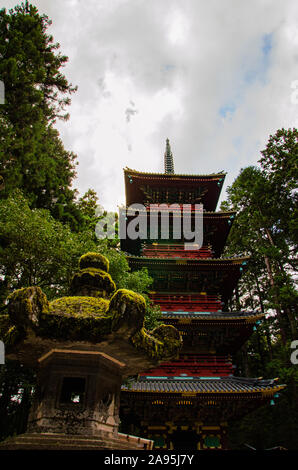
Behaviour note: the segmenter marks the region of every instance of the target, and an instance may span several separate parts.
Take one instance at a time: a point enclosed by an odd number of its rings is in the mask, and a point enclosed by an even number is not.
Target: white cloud
[[[122,168],[126,166],[147,171],[162,171],[165,138],[170,137],[177,172],[190,173],[206,173],[221,170],[228,171],[227,183],[231,183],[239,172],[240,168],[257,162],[260,150],[265,147],[269,134],[282,127],[292,127],[298,125],[298,106],[291,101],[291,83],[298,78],[298,30],[296,22],[298,7],[296,0],[253,0],[244,3],[237,0],[184,0],[150,0],[58,0],[54,2],[35,0],[40,12],[48,14],[53,21],[51,32],[60,44],[62,52],[70,57],[65,70],[68,79],[79,87],[70,107],[70,122],[58,124],[65,147],[78,153],[79,160],[78,177],[75,183],[82,193],[92,186],[98,193],[102,204],[109,209],[124,201],[124,192]],[[15,2],[3,0],[6,7],[13,7]]]

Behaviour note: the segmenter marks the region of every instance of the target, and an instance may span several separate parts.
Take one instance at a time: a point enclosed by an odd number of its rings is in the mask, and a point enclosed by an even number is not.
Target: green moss
[[[128,337],[133,336],[137,331],[143,327],[146,308],[146,303],[144,298],[140,295],[126,289],[119,289],[112,297],[110,303],[109,312],[112,317],[112,331],[116,331]]]
[[[99,269],[104,271],[107,272],[109,271],[109,261],[106,257],[101,254],[94,252],[89,252],[80,257],[79,266],[80,269],[91,268]]]
[[[179,332],[175,327],[171,325],[162,324],[154,328],[151,332],[151,334],[161,340],[164,341],[164,340],[169,342],[174,341],[180,341],[180,336]]]
[[[49,304],[45,295],[39,287],[31,287],[17,290],[8,299],[8,315],[0,316],[0,338],[4,340],[5,344],[12,345],[25,338],[28,332],[33,331],[37,336],[65,341],[83,341],[97,343],[105,339],[111,334],[110,339],[117,337],[129,340],[136,348],[146,351],[147,355],[157,361],[175,357],[182,343],[178,332],[174,327],[167,325],[161,325],[150,332],[144,330],[144,321],[146,309],[146,303],[144,297],[127,289],[120,289],[115,293],[116,286],[108,272],[109,267],[108,260],[103,256],[97,253],[87,253],[81,257],[79,264],[81,269],[73,277],[71,284],[71,291],[75,296],[63,297],[53,301]],[[111,300],[107,300],[112,295]]]
[[[63,297],[50,302],[49,307],[49,312],[53,314],[58,314],[68,316],[74,316],[78,315],[87,316],[92,316],[96,317],[105,315],[109,307],[109,301],[103,298],[89,297],[78,296],[76,297]]]
[[[155,338],[151,335],[143,328],[137,332],[131,339],[132,344],[138,349],[145,350],[149,357],[157,360],[161,355],[161,351],[163,350],[163,346],[162,342]]]
[[[49,304],[49,312],[42,317],[38,334],[45,337],[68,340],[100,342],[111,330],[111,317],[107,312],[109,304],[108,300],[92,297],[65,297],[55,300]]]
[[[178,353],[182,346],[182,340],[179,333],[173,326],[169,325],[161,325],[150,332],[148,332],[143,328],[136,333],[131,339],[132,343],[136,348],[145,350],[149,356],[157,361],[169,359],[175,357],[177,357]]]
[[[162,324],[157,327],[150,332],[153,336],[158,338],[163,344],[164,349],[162,354],[166,357],[172,358],[177,355],[182,346],[182,338],[178,330],[174,326]]]
[[[136,308],[142,309],[146,309],[146,304],[145,300],[143,296],[127,289],[118,289],[111,299],[110,307],[111,306],[112,307],[115,302],[125,302],[129,305],[134,305],[138,307]]]
[[[72,294],[77,295],[103,297],[108,297],[115,291],[116,287],[110,275],[106,272],[100,269],[92,268],[89,267],[81,270],[73,276],[70,290]]]

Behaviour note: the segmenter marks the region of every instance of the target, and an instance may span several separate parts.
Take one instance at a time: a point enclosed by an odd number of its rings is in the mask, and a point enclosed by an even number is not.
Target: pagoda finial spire
[[[166,140],[166,148],[164,156],[164,165],[165,173],[168,174],[174,174],[174,167],[173,156],[168,137]]]

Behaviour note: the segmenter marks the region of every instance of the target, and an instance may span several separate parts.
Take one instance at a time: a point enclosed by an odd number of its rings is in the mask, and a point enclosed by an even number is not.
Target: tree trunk
[[[235,297],[236,305],[236,309],[238,312],[241,311],[241,307],[239,291],[238,284],[235,288]]]
[[[266,317],[264,315],[264,320],[266,339],[268,347],[270,360],[272,360],[273,356],[272,345],[268,324]],[[257,275],[254,274],[256,284],[259,300],[259,301],[261,312],[265,314],[265,311],[262,296],[259,281]]]
[[[281,338],[283,345],[285,345],[287,340],[285,331],[283,325],[283,316],[279,306],[279,300],[276,294],[274,292],[274,295],[275,301],[277,305],[275,308],[278,319],[281,336]],[[275,290],[275,284],[273,275],[270,263],[268,256],[264,254],[264,258],[267,271],[269,279],[270,286]]]

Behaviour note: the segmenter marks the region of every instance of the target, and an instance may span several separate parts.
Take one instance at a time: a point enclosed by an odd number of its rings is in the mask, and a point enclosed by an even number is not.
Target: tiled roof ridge
[[[146,172],[140,171],[126,167],[123,169],[125,173],[129,172],[142,175],[159,176],[167,178],[171,178],[174,179],[178,177],[196,177],[198,178],[203,177],[226,176],[227,172],[212,173],[206,174],[180,174],[176,173],[174,174],[170,174],[158,172]]]
[[[176,318],[180,319],[185,317],[194,319],[207,318],[212,318],[216,317],[216,319],[230,318],[231,319],[235,318],[236,319],[240,317],[242,318],[251,317],[258,318],[262,318],[266,315],[261,312],[247,312],[243,311],[235,312],[209,311],[203,312],[197,311],[199,312],[187,311],[165,311],[161,310],[162,316],[164,318],[171,318],[175,319]]]
[[[203,216],[210,215],[215,215],[215,216],[219,215],[219,216],[227,214],[235,214],[238,212],[235,210],[220,210],[216,211],[203,211]],[[129,205],[125,204],[121,206],[121,209],[129,209],[130,207]],[[155,203],[151,203],[147,204],[150,205],[155,206],[160,204]],[[139,213],[140,212],[145,212],[144,210],[140,208],[141,209],[137,209]],[[182,203],[178,203],[179,207],[180,206],[184,205]],[[186,205],[193,205],[195,204],[191,204],[187,203]],[[147,207],[145,203],[144,205],[145,209]],[[161,203],[161,204],[165,204],[169,205],[166,203]],[[153,206],[151,209],[155,209]],[[159,208],[155,208],[158,210],[159,210]]]
[[[278,379],[249,378],[232,376],[220,376],[200,377],[196,376],[187,378],[179,376],[175,377],[166,375],[159,377],[151,377],[141,376],[136,380],[130,382],[129,386],[123,384],[122,390],[126,392],[159,393],[194,393],[192,394],[211,393],[253,393],[272,394],[283,389],[287,386],[283,384],[277,384]]]

